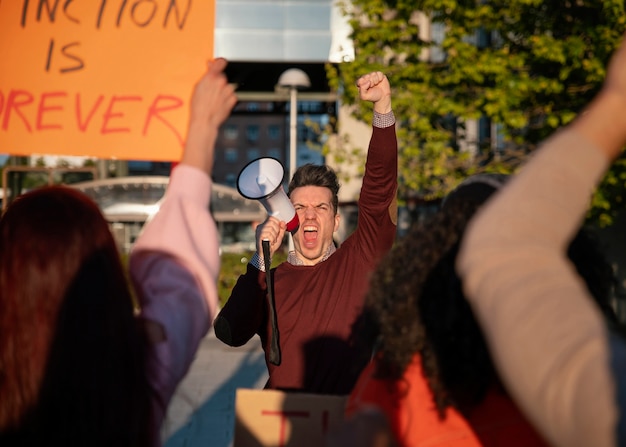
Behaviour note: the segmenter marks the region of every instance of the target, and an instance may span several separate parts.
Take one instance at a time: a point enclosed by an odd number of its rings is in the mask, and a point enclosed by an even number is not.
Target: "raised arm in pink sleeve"
[[[209,210],[211,191],[211,180],[203,171],[191,166],[181,164],[173,169],[169,185],[159,211],[146,225],[132,250],[130,258],[130,273],[141,304],[142,317],[158,325],[162,337],[154,341],[148,374],[158,397],[156,401],[156,427],[160,426],[168,403],[177,385],[187,372],[197,350],[200,341],[206,334],[217,311],[218,300],[216,283],[220,265],[218,232]]]
[[[608,166],[608,158],[581,135],[570,129],[559,132],[544,144],[515,178],[477,214],[465,235],[457,266],[464,283],[465,292],[480,321],[498,369],[508,389],[528,417],[555,446],[613,446],[616,441],[616,423],[615,386],[610,371],[609,336],[603,319],[566,255],[566,247],[581,223],[589,204],[590,195]]]

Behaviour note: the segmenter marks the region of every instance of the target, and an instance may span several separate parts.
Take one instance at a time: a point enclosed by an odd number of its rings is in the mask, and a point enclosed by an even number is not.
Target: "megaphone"
[[[259,200],[266,210],[269,215],[277,218],[282,221],[286,222],[286,227],[287,231],[292,232],[297,231],[299,224],[299,220],[294,207],[286,194],[282,185],[284,178],[284,167],[277,159],[269,157],[264,157],[252,161],[245,166],[239,174],[237,181],[237,189],[242,196],[248,199]]]

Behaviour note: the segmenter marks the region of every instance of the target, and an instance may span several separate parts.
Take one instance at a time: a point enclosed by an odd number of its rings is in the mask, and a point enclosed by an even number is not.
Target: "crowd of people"
[[[270,269],[261,244],[268,240],[271,258],[286,236],[286,224],[271,216],[257,227],[257,250],[224,307],[219,311],[216,282],[220,267],[218,232],[209,210],[216,137],[238,98],[224,75],[225,59],[214,59],[193,90],[186,143],[181,161],[173,170],[161,210],[147,223],[131,252],[127,276],[104,216],[93,202],[70,187],[43,187],[18,197],[0,218],[0,444],[4,446],[57,445],[156,446],[168,403],[212,324],[219,340],[236,347],[259,335],[265,351],[269,376],[266,388],[297,392],[347,395],[346,424],[329,436],[329,445],[398,446],[431,445],[626,446],[626,346],[623,327],[610,304],[613,271],[582,224],[591,193],[626,143],[626,44],[614,54],[601,90],[579,117],[547,140],[515,176],[480,175],[469,178],[447,196],[434,216],[418,224],[401,240],[396,242],[397,145],[389,79],[381,72],[368,73],[357,81],[360,98],[373,104],[372,134],[367,155],[356,231],[338,246],[332,241],[339,224],[337,174],[327,166],[304,165],[290,179],[288,194],[301,224],[293,233],[294,249],[284,263]],[[281,362],[270,362],[273,329],[267,293],[275,295]]]

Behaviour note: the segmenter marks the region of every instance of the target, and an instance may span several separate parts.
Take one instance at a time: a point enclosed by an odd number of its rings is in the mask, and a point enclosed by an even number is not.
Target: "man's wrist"
[[[374,111],[373,120],[373,126],[379,128],[384,128],[394,126],[396,121],[394,113],[391,111],[387,113],[381,113]]]
[[[265,272],[265,265],[264,258],[257,252],[255,252],[249,262],[251,264],[260,271]]]

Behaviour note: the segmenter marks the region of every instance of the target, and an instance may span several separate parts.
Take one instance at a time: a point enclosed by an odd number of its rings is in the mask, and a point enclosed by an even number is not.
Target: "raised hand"
[[[220,125],[227,119],[237,101],[233,86],[229,84],[223,71],[227,65],[227,61],[221,57],[209,62],[206,73],[199,79],[194,88],[190,105],[190,114],[187,138],[181,162],[200,168],[210,175],[212,170],[214,157],[214,147]]]
[[[359,91],[359,95],[362,100],[370,101],[374,103],[374,109],[379,113],[387,113],[391,111],[391,89],[390,84],[386,75],[379,71],[375,71],[362,76],[358,79],[356,84]]]
[[[278,249],[281,245],[286,231],[286,223],[270,215],[267,220],[257,226],[256,230],[257,248],[257,252],[261,255],[263,254],[262,247],[262,241],[267,239],[270,243],[270,256],[272,256]]]
[[[607,74],[601,90],[590,103],[582,114],[572,123],[572,127],[592,143],[595,148],[603,152],[611,160],[619,156],[626,142],[626,37],[623,37],[620,47],[614,52],[607,69]]]

